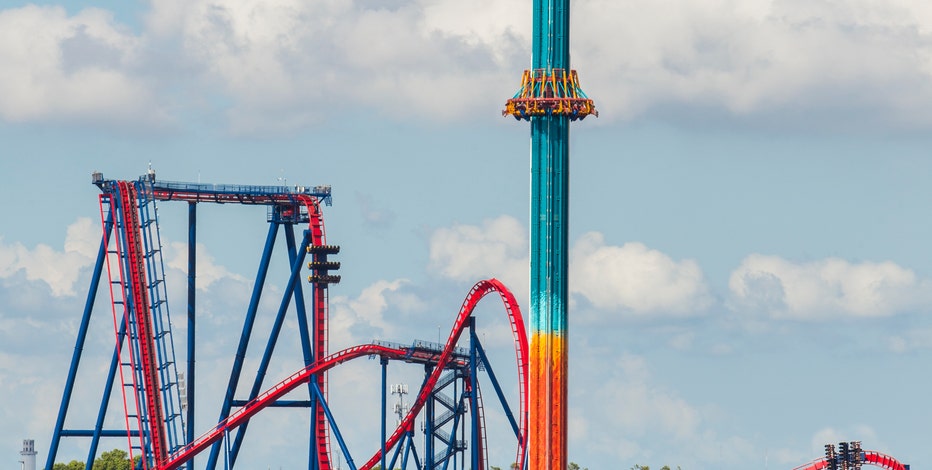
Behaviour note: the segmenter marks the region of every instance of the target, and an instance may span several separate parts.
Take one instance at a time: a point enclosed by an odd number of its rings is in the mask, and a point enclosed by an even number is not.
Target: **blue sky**
[[[602,116],[573,125],[571,148],[570,458],[591,469],[671,464],[688,469],[790,469],[821,455],[822,444],[852,439],[920,468],[932,464],[927,432],[932,412],[925,404],[932,388],[922,369],[932,357],[932,224],[929,217],[932,130],[932,7],[918,1],[672,0],[668,2],[579,0],[573,2],[572,61]],[[325,212],[329,242],[342,245],[343,283],[332,289],[332,350],[377,338],[404,342],[446,330],[469,287],[491,275],[509,284],[524,305],[527,297],[528,127],[498,114],[530,60],[530,1],[519,0],[440,1],[154,0],[130,2],[0,2],[0,198],[0,399],[0,438],[9,465],[16,465],[22,438],[34,438],[43,463],[89,279],[100,216],[91,171],[129,180],[144,173],[150,161],[160,179],[219,183],[333,185],[334,203]],[[198,433],[216,418],[222,393],[267,226],[260,209],[202,206],[199,210],[200,309],[199,394]],[[332,374],[332,386],[347,396],[335,405],[361,460],[375,446],[377,366],[362,361]],[[250,431],[274,436],[251,447],[247,467],[300,466],[302,417],[278,413],[258,418]],[[185,207],[162,204],[160,214],[177,335],[183,338]],[[92,374],[105,366],[112,327],[103,315],[84,357],[91,370],[76,392],[92,406],[74,412],[76,421],[95,409],[100,386]],[[481,311],[488,345],[509,371],[508,331],[494,303]],[[281,379],[300,367],[294,339],[280,347],[271,375]],[[62,446],[60,460],[83,459],[80,441]],[[493,448],[492,463],[507,467],[511,450]],[[399,369],[397,379],[417,383],[418,373]],[[267,312],[277,308],[274,289],[262,302]]]

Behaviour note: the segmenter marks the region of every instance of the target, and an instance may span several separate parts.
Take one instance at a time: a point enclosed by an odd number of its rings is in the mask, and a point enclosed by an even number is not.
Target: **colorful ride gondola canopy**
[[[572,121],[583,119],[590,114],[598,117],[598,112],[595,108],[594,103],[581,89],[576,70],[548,69],[525,70],[522,77],[521,87],[514,97],[506,101],[506,107],[502,112],[503,116],[512,116],[517,120],[529,120],[533,116],[556,115],[565,115]]]

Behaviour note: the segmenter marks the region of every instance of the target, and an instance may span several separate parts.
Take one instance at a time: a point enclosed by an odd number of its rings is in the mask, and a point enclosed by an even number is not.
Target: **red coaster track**
[[[243,186],[161,182],[152,171],[135,182],[108,180],[96,172],[91,181],[101,189],[102,241],[49,453],[48,467],[52,466],[62,437],[92,437],[87,461],[92,463],[100,438],[128,436],[131,449],[142,451],[144,469],[176,469],[207,448],[212,448],[207,468],[215,468],[220,440],[237,428],[236,444],[229,455],[235,460],[237,446],[250,418],[269,406],[287,406],[277,400],[296,388],[313,382],[311,402],[321,400],[311,418],[313,444],[310,457],[318,470],[331,470],[330,431],[337,423],[327,410],[327,371],[341,363],[362,356],[378,355],[388,360],[402,360],[430,365],[428,375],[409,410],[395,429],[360,469],[371,470],[389,449],[399,450],[413,429],[418,414],[434,415],[431,406],[449,382],[443,370],[464,369],[463,356],[456,346],[466,329],[473,335],[471,317],[478,302],[489,293],[497,292],[505,307],[515,346],[519,395],[517,405],[505,397],[490,368],[486,369],[518,441],[515,461],[521,469],[525,465],[528,429],[528,336],[515,297],[495,278],[477,283],[464,300],[445,343],[424,350],[383,344],[361,345],[328,355],[327,286],[341,279],[328,271],[339,269],[339,262],[327,260],[327,254],[336,254],[340,247],[327,245],[320,203],[330,204],[330,187]],[[208,202],[268,206],[271,226],[241,340],[237,358],[244,354],[255,316],[254,302],[258,303],[277,229],[284,227],[290,249],[294,251],[293,228],[299,224],[308,223],[301,252],[288,253],[292,258],[291,286],[304,260],[308,258],[313,295],[311,310],[315,324],[301,327],[313,335],[305,343],[306,367],[261,394],[262,366],[247,402],[233,399],[243,363],[235,362],[218,424],[196,440],[190,433],[193,417],[184,431],[176,407],[163,407],[159,391],[172,386],[180,396],[177,377],[156,375],[157,366],[174,363],[174,358],[162,359],[161,344],[152,345],[153,337],[162,337],[158,317],[153,322],[148,311],[164,302],[164,295],[146,289],[163,281],[161,268],[150,268],[147,262],[161,248],[159,242],[152,243],[151,225],[157,235],[156,213],[143,212],[143,205],[156,201],[181,201],[189,203],[189,257],[194,243],[195,204]],[[65,421],[103,267],[108,273],[117,342],[95,427],[65,429]],[[469,399],[473,415],[471,448],[476,469],[485,468],[486,432],[478,382],[463,383],[461,400]],[[120,372],[124,394],[131,385],[134,396],[124,399],[126,429],[109,429],[102,427],[117,367]],[[479,342],[472,337],[470,353],[483,356],[469,360],[471,367],[490,366]],[[442,429],[431,437],[449,445],[449,452],[462,452],[466,444],[444,441]],[[189,331],[194,331],[192,322],[193,296],[189,294]],[[131,357],[129,361],[118,358],[122,347]],[[194,399],[193,388],[188,388],[192,414]],[[284,294],[281,309],[282,313],[291,294]],[[187,432],[187,441],[179,440],[178,431]],[[341,450],[349,455],[343,440],[339,439]],[[475,381],[475,368],[465,374]],[[270,336],[271,345],[277,339],[277,331]],[[124,335],[130,345],[121,346]],[[274,348],[266,347],[266,358]],[[116,248],[108,247],[117,238]],[[145,279],[149,270],[154,279]],[[122,378],[128,366],[130,375]]]
[[[864,451],[864,463],[877,467],[889,470],[907,470],[908,466],[898,461],[892,457],[875,451]],[[829,465],[825,458],[820,458],[802,466],[797,467],[792,470],[822,470],[828,468]]]
[[[497,292],[504,303],[515,344],[520,395],[518,420],[519,430],[517,457],[518,468],[523,468],[523,457],[526,452],[527,420],[527,396],[528,350],[527,337],[523,319],[513,294],[497,279],[482,280],[472,288],[463,303],[435,368],[423,385],[408,413],[385,443],[385,448],[390,449],[394,447],[407,429],[411,427],[416,417],[423,407],[446,365],[452,360],[457,342],[468,324],[468,320],[479,301],[489,293]],[[311,378],[347,361],[361,357],[377,355],[390,359],[405,360],[407,349],[392,348],[376,344],[365,344],[346,349],[328,356],[286,378],[239,409],[202,436],[156,465],[159,470],[174,470],[223,437],[226,433],[248,421],[252,417],[297,387],[308,382]],[[359,470],[370,470],[381,460],[381,450],[378,450]]]

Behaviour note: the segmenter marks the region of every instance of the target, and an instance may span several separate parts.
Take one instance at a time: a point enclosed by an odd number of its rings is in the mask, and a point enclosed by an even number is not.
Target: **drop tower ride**
[[[567,389],[568,367],[567,334],[567,296],[569,199],[569,123],[590,115],[598,115],[593,103],[581,90],[576,71],[570,69],[569,38],[570,11],[569,0],[533,0],[533,36],[532,69],[524,72],[520,89],[507,103],[503,114],[531,123],[530,293],[530,339],[528,470],[562,470],[567,468]]]

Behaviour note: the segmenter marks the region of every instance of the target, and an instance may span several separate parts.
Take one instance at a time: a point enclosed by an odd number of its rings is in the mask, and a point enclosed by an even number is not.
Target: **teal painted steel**
[[[565,115],[531,117],[531,258],[531,333],[561,333],[566,331],[567,278],[568,266],[567,246],[568,234],[569,150],[569,120]],[[533,69],[570,68],[569,44],[569,0],[534,0]]]
[[[570,64],[569,43],[569,0],[534,0],[532,69],[549,69],[558,68],[569,69]]]
[[[567,281],[568,267],[569,181],[569,117],[561,113],[548,113],[530,117],[531,126],[530,299],[531,332],[530,425],[529,470],[561,470],[566,467],[567,360],[565,342],[568,326],[567,316],[568,292]],[[535,70],[543,69],[545,76],[552,76],[554,69],[570,70],[569,37],[569,0],[534,0],[534,26],[532,64]]]
[[[531,168],[532,173],[531,200],[531,333],[552,334],[563,333],[567,330],[566,306],[567,300],[569,189],[569,120],[564,116],[542,116],[531,119],[532,135]]]

